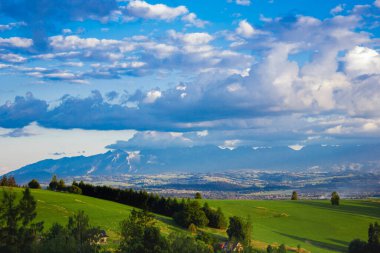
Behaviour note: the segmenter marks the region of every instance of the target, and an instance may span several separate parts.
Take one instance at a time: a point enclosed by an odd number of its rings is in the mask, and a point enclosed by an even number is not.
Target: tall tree
[[[19,252],[26,253],[31,251],[31,247],[36,240],[38,234],[43,230],[43,222],[36,223],[32,223],[36,216],[36,202],[30,192],[29,188],[27,188],[22,192],[23,196],[17,205],[15,201],[16,197],[15,193],[8,191],[3,191],[3,197],[0,209],[0,252],[19,253]]]
[[[291,200],[298,200],[298,193],[295,191],[292,192]]]
[[[332,205],[339,205],[340,203],[340,198],[339,194],[335,191],[331,194],[331,200],[330,200]]]
[[[168,252],[168,243],[166,239],[160,234],[160,230],[156,227],[155,228],[154,216],[145,210],[141,211],[132,210],[132,211],[128,219],[121,222],[121,237],[122,237],[119,248],[119,251],[125,253],[164,253]]]
[[[58,184],[57,178],[56,175],[53,175],[53,176],[50,183],[49,184],[49,189],[54,191],[57,190]]]
[[[231,217],[230,216],[230,221],[229,226],[227,230],[227,233],[230,241],[240,242],[244,244],[245,245],[250,245],[250,242],[252,234],[252,226],[249,218],[246,220],[241,217],[235,216]]]

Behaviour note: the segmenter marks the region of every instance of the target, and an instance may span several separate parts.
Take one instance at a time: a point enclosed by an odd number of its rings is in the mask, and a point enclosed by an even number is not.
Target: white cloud
[[[332,9],[331,9],[330,13],[333,15],[339,14],[340,13],[344,10],[344,6],[341,4],[338,5]]]
[[[380,0],[376,0],[374,3],[375,6],[379,8],[380,8]]]
[[[57,35],[59,36],[53,36],[49,38],[50,44],[54,49],[59,50],[67,50],[90,49],[109,49],[113,47],[113,46],[117,46],[120,45],[120,41],[116,40],[107,39],[87,38],[81,38],[75,35],[67,36]]]
[[[198,19],[196,14],[194,13],[190,13],[182,17],[182,20],[196,27],[201,28],[205,27],[205,25],[209,23],[209,22]]]
[[[21,48],[28,48],[32,46],[33,44],[33,40],[31,39],[18,37],[2,38],[0,36],[0,46],[16,47]]]
[[[184,15],[188,13],[188,9],[184,6],[172,7],[162,4],[156,4],[152,5],[144,1],[138,0],[132,0],[126,8],[129,14],[135,17],[147,19],[158,19],[163,20],[170,21],[180,16]]]
[[[6,54],[0,54],[0,59],[6,62],[13,63],[21,63],[26,61],[27,60],[26,58],[16,54],[10,53]]]
[[[157,99],[161,97],[162,95],[161,91],[157,90],[152,90],[148,92],[147,92],[146,96],[143,102],[146,103],[154,103]]]
[[[255,29],[247,20],[244,20],[240,21],[238,26],[236,29],[236,33],[242,36],[242,37],[249,38],[255,35],[259,34],[263,34],[265,32]]]
[[[14,22],[10,23],[3,25],[0,24],[0,31],[11,30],[14,28],[16,28],[22,26],[26,26],[26,23],[22,22]]]
[[[223,142],[225,143],[221,144],[223,145],[217,146],[222,149],[227,149],[232,150],[236,149],[241,142],[241,141],[236,139],[234,140],[227,140]]]
[[[236,0],[236,4],[245,6],[249,6],[251,3],[251,1],[249,0]]]
[[[353,77],[361,75],[380,74],[380,54],[376,51],[370,48],[364,47],[356,46],[346,54],[345,59],[346,64],[345,69],[348,74]]]
[[[289,145],[288,147],[293,150],[295,151],[299,151],[303,149],[305,147],[302,145],[296,144],[294,145]]]

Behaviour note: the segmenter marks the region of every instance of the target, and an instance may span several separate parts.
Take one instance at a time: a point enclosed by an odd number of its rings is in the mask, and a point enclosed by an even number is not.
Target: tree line
[[[147,210],[151,212],[171,217],[173,217],[177,224],[187,229],[192,224],[198,227],[203,227],[208,226],[213,228],[222,229],[226,228],[227,222],[225,216],[220,208],[216,209],[210,208],[206,202],[202,207],[199,202],[195,200],[186,199],[179,200],[176,198],[165,198],[155,194],[149,193],[143,190],[123,189],[114,188],[107,186],[96,186],[89,184],[87,184],[82,181],[78,183],[74,181],[72,185],[74,187],[78,187],[84,195],[98,198],[112,201]]]

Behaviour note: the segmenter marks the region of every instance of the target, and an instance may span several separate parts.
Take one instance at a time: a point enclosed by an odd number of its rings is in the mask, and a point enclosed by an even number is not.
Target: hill
[[[263,248],[269,243],[284,243],[294,248],[300,245],[309,251],[321,253],[334,252],[345,252],[350,241],[355,238],[366,240],[368,224],[375,221],[380,221],[380,200],[343,200],[340,206],[334,207],[327,201],[283,201],[273,200],[269,201],[221,200],[202,200],[207,202],[214,207],[221,207],[227,217],[235,215],[245,217],[250,216],[253,224],[253,238],[256,246]],[[38,202],[37,212],[38,212],[37,220],[43,220],[47,229],[53,222],[66,223],[68,216],[78,210],[83,210],[89,215],[91,223],[106,230],[110,238],[110,246],[116,245],[118,239],[119,223],[129,215],[132,207],[108,201],[75,194],[61,193],[44,190],[31,190]],[[158,225],[165,234],[181,230],[176,226],[171,218],[161,216],[157,216]],[[222,230],[208,229],[206,231],[225,238],[227,234]],[[15,192],[21,193],[21,189],[14,188]]]
[[[109,246],[112,247],[117,244],[119,238],[120,222],[128,217],[133,207],[113,202],[75,194],[63,193],[44,190],[40,190],[32,189],[31,191],[37,202],[37,216],[36,221],[44,221],[44,228],[46,229],[50,228],[53,223],[57,222],[61,224],[66,224],[69,216],[82,209],[90,218],[90,223],[95,226],[98,226],[102,229],[106,230],[108,236],[110,236],[109,241]],[[163,233],[168,234],[173,231],[177,231],[181,229],[175,225],[171,218],[161,216],[157,216],[157,224]],[[21,196],[22,188],[13,188],[11,189]],[[2,190],[0,190],[0,198],[2,198]]]
[[[288,147],[239,147],[232,150],[215,146],[204,146],[173,148],[154,149],[132,150],[119,144],[118,148],[123,148],[92,156],[67,157],[59,159],[49,159],[25,166],[8,174],[14,176],[19,183],[25,183],[35,178],[42,182],[47,182],[54,173],[61,178],[80,176],[106,176],[119,175],[137,172],[141,174],[172,172],[218,172],[233,169],[245,169],[284,170],[288,171],[303,170],[313,167],[321,168],[326,170],[337,169],[378,169],[380,162],[380,144],[333,146],[325,146],[317,145],[307,146],[299,150],[294,150]]]

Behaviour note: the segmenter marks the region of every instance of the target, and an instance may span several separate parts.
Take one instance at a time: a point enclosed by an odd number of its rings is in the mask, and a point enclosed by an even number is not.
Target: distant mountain
[[[116,150],[92,156],[67,157],[55,160],[50,159],[41,161],[21,168],[8,174],[16,177],[17,182],[24,183],[34,178],[47,182],[53,174],[62,177],[84,176],[88,175],[97,176],[106,176],[130,173],[148,174],[168,172],[211,172],[227,170],[240,169],[285,170],[302,170],[314,167],[326,169],[359,169],[364,167],[370,169],[379,169],[380,159],[380,144],[372,144],[370,145],[322,146],[318,145],[308,146],[298,151],[285,147],[260,148],[240,147],[232,150],[224,149],[214,146],[205,146],[181,148],[149,149],[138,151],[132,151]]]

